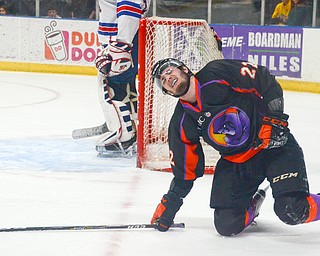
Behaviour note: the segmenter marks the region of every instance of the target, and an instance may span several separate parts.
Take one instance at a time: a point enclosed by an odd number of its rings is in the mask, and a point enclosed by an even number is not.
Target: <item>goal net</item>
[[[176,98],[163,94],[159,88],[155,88],[152,79],[152,69],[154,65],[158,60],[170,57],[175,58],[185,63],[193,72],[197,72],[210,61],[216,59],[222,59],[223,55],[218,49],[218,45],[213,31],[205,20],[189,19],[182,19],[155,17],[141,18],[139,32],[139,59],[138,82],[138,117],[137,140],[137,166],[141,168],[155,170],[170,171],[168,139],[167,133],[170,120],[177,102]],[[211,147],[202,142],[205,154],[206,162],[206,168],[205,173],[212,173],[214,169],[215,163],[219,156]]]

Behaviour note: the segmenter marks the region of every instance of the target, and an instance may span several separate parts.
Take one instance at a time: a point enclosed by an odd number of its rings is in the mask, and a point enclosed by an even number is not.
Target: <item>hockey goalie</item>
[[[150,1],[140,0],[118,1],[114,0],[99,0],[100,12],[98,34],[100,43],[102,48],[95,61],[95,64],[98,71],[98,94],[107,126],[107,132],[100,136],[96,144],[96,149],[100,155],[114,155],[115,152],[128,155],[132,154],[136,140],[136,126],[137,94],[135,81],[136,79],[138,64],[138,52],[137,34],[140,18],[144,17],[149,9]]]

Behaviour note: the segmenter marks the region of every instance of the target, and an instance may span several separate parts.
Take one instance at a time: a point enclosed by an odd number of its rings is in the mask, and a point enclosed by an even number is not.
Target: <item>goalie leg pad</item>
[[[134,136],[135,132],[132,122],[129,109],[124,103],[116,101],[112,101],[112,104],[106,105],[104,109],[104,113],[106,118],[106,122],[108,127],[110,131],[103,135],[97,142],[97,146],[104,146],[119,142],[124,142],[130,140]]]
[[[99,87],[98,89],[100,102],[102,107],[107,126],[110,132],[108,132],[101,137],[97,142],[97,146],[104,146],[116,143],[123,142],[130,140],[135,134],[135,128],[132,124],[131,114],[128,106],[124,103],[120,101],[112,100],[112,97],[114,97],[114,93],[112,89],[108,87],[106,77],[102,75],[99,75]]]

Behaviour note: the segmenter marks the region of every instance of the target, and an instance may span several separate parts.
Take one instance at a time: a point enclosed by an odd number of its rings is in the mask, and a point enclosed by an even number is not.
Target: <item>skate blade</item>
[[[101,146],[96,146],[96,149],[98,153],[97,156],[103,158],[131,158],[135,156],[136,154],[136,149],[135,145],[133,145],[128,148],[122,151],[123,150],[106,150],[105,147]]]

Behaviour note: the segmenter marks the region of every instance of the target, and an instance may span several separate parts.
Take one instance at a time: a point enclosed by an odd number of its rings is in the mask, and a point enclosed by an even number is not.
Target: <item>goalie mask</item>
[[[190,77],[194,75],[193,74],[189,68],[182,62],[177,59],[172,58],[169,58],[158,61],[154,66],[152,72],[152,78],[154,83],[157,87],[161,89],[164,94],[168,94],[175,97],[180,97],[184,95],[188,92],[190,85]],[[177,95],[167,91],[164,87],[161,81],[161,75],[163,74],[164,70],[168,68],[169,67],[174,67],[178,68],[184,72],[183,67],[187,68],[188,72],[186,74],[188,78],[186,88],[181,93]]]

